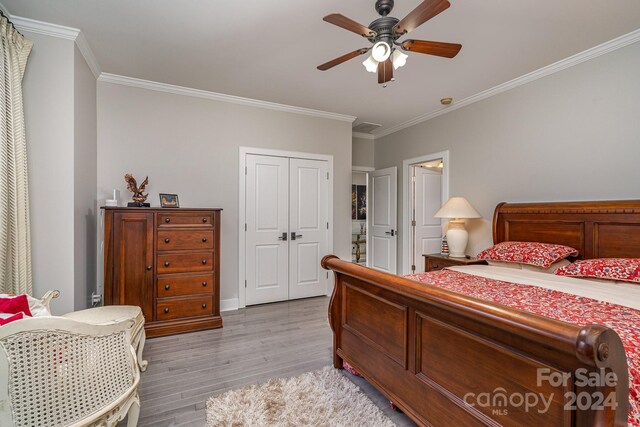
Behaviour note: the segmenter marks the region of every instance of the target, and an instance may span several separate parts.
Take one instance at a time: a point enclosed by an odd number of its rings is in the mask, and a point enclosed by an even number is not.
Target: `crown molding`
[[[356,117],[352,116],[317,110],[258,100],[197,89],[129,77],[102,72],[97,81],[115,84],[174,94],[243,105],[316,117],[349,122],[355,121]]]
[[[19,31],[26,31],[39,34],[75,41],[81,31],[78,29],[59,25],[35,20],[18,16],[11,15],[11,20]]]
[[[80,31],[75,41],[76,45],[83,56],[86,62],[93,74],[96,79],[98,79],[102,72],[99,63],[86,39],[83,32]]]
[[[97,80],[101,73],[99,64],[82,31],[78,29],[17,16],[10,15],[13,23],[18,30],[74,41]]]
[[[640,29],[622,36],[569,57],[514,79],[456,102],[449,106],[430,112],[407,121],[374,134],[374,138],[378,139],[407,128],[453,111],[531,82],[556,73],[611,52],[640,41]]]
[[[359,132],[352,132],[352,136],[355,138],[365,139],[374,140],[375,138],[376,137],[372,134]]]

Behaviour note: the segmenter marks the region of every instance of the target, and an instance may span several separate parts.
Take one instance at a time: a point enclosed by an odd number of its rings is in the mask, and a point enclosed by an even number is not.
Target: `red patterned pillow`
[[[24,318],[25,314],[22,312],[19,313],[10,315],[7,317],[1,317],[0,315],[0,326],[3,326],[14,321],[20,320]]]
[[[22,312],[29,316],[32,316],[29,306],[28,300],[26,295],[19,295],[19,296],[7,298],[0,298],[0,313],[4,313],[15,314]]]
[[[483,251],[477,255],[477,259],[526,264],[538,267],[548,268],[554,263],[570,256],[577,256],[579,252],[575,249],[567,246],[534,242],[523,242],[510,241],[497,244]]]
[[[578,277],[584,277],[640,283],[640,258],[600,258],[598,259],[580,260],[561,268],[554,273],[558,275]]]

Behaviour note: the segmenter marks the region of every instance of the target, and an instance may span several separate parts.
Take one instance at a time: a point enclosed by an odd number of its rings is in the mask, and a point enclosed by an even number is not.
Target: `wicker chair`
[[[128,426],[137,426],[140,406],[137,388],[141,377],[136,350],[132,343],[136,320],[128,319],[106,325],[97,325],[61,317],[47,317],[35,317],[13,322],[0,328],[0,426],[30,426],[38,427],[98,425],[103,426],[114,426],[128,414]]]

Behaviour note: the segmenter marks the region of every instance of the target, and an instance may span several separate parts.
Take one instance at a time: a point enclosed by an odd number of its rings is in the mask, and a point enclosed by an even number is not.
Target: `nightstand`
[[[488,263],[483,260],[479,260],[475,258],[457,258],[446,256],[439,254],[424,254],[425,262],[425,271],[428,272],[441,270],[447,267],[455,266],[474,265],[485,265]]]

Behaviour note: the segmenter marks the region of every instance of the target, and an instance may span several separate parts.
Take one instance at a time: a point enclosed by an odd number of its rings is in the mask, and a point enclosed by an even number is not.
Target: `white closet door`
[[[393,167],[374,171],[370,174],[369,193],[370,199],[370,228],[371,240],[370,249],[371,253],[369,257],[371,267],[380,270],[396,274],[397,252],[397,167]]]
[[[289,256],[288,233],[289,211],[289,158],[253,155],[247,155],[246,202],[246,219],[247,223],[246,240],[246,304],[248,305],[287,300],[289,295]]]
[[[415,194],[414,221],[415,219],[413,250],[413,258],[412,262],[415,267],[415,272],[424,272],[423,254],[428,254],[439,253],[441,249],[441,242],[442,228],[440,219],[433,217],[442,204],[442,173],[421,167],[414,167],[415,185]]]
[[[326,161],[295,159],[291,158],[290,163],[290,201],[289,282],[289,299],[294,299],[322,295],[326,295],[327,289],[327,275],[320,265],[321,258],[328,253],[328,232],[327,228],[328,214],[328,165]]]

